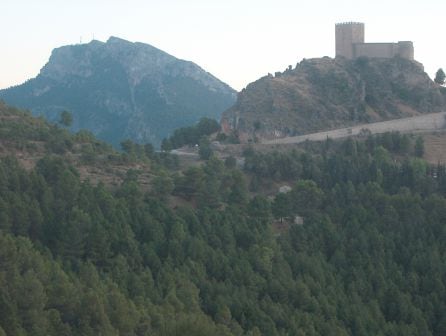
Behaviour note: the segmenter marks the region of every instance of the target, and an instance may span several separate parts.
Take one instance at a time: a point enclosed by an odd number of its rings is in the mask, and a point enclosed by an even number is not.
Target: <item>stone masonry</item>
[[[364,23],[352,22],[347,22],[345,23],[339,23],[335,25],[336,51],[336,57],[342,56],[350,59],[354,59],[360,57],[389,58],[396,57],[400,57],[411,60],[414,60],[414,51],[413,42],[409,41],[400,41],[396,43],[364,43],[365,30]]]

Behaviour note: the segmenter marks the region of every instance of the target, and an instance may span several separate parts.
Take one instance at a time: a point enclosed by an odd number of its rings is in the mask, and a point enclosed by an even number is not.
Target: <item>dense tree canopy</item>
[[[220,130],[220,125],[216,120],[208,118],[203,118],[194,126],[186,127],[177,129],[171,137],[167,138],[162,141],[162,150],[168,150],[173,149],[181,147],[185,145],[194,145],[199,144],[200,140],[204,137],[216,132]]]
[[[81,179],[78,171],[58,155],[50,154],[41,159],[33,169],[25,170],[15,158],[3,157],[0,161],[0,335],[344,335],[446,335],[446,245],[446,167],[431,166],[415,155],[415,139],[397,134],[387,134],[362,141],[328,142],[289,152],[263,154],[247,150],[245,172],[212,156],[202,165],[179,171],[159,168],[148,192],[141,189],[133,171],[128,172],[122,184],[113,190],[101,183],[94,185]],[[122,145],[127,155],[158,161],[151,148],[127,142]],[[291,192],[267,198],[261,193],[278,181],[287,181],[293,186]],[[279,233],[274,226],[281,220],[290,226]],[[304,225],[292,225],[294,215],[303,216]],[[256,178],[258,192],[250,193],[249,189]]]

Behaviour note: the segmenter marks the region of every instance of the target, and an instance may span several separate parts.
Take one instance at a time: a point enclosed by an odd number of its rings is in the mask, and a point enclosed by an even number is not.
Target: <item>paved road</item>
[[[380,122],[360,125],[328,131],[320,132],[299,136],[289,137],[271,140],[263,141],[262,144],[291,144],[303,142],[307,140],[312,141],[322,141],[328,138],[337,139],[360,134],[361,130],[367,129],[372,134],[376,134],[394,131],[404,132],[433,131],[446,128],[446,112],[439,112],[413,117]]]

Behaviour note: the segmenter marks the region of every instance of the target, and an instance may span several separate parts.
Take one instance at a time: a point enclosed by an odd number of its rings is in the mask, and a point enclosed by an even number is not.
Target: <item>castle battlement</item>
[[[364,25],[364,23],[356,22],[340,22],[342,23],[337,23],[335,24],[336,26],[341,25],[353,25],[351,24],[360,25]]]
[[[336,52],[336,57],[342,56],[350,59],[354,59],[360,57],[391,58],[396,56],[412,60],[414,60],[414,49],[412,41],[400,41],[396,43],[364,43],[365,27],[364,23],[356,22],[345,22],[335,24]]]

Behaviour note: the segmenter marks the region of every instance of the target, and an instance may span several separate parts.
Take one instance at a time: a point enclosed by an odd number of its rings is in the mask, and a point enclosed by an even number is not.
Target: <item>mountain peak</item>
[[[129,41],[118,37],[112,36],[110,36],[106,43],[109,44],[115,43],[128,44],[133,44],[133,43]]]
[[[36,114],[42,114],[52,121],[57,121],[61,111],[66,110],[71,112],[74,120],[73,130],[84,128],[90,130],[100,138],[116,145],[126,138],[142,143],[151,142],[157,147],[163,138],[168,136],[178,127],[190,126],[203,117],[219,119],[223,111],[232,105],[235,100],[235,91],[227,85],[191,62],[178,59],[148,44],[131,42],[112,36],[106,42],[92,41],[90,43],[66,46],[54,49],[48,62],[41,70],[37,77],[17,87],[0,91],[0,97],[10,104],[29,109]]]

